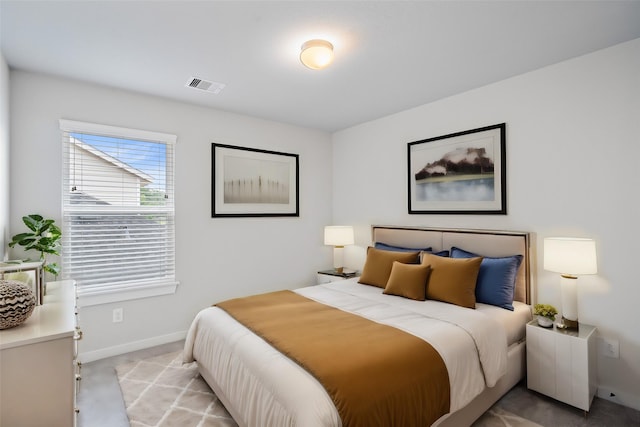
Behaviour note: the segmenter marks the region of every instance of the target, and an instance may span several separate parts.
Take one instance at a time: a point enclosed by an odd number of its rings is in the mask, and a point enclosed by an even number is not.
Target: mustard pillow
[[[430,271],[430,266],[422,264],[404,264],[397,261],[393,261],[392,268],[390,275],[383,293],[408,298],[415,300],[422,301],[426,300],[426,286]]]
[[[419,257],[419,251],[413,252],[399,252],[382,250],[371,247],[368,247],[367,256],[359,281],[359,283],[385,288],[388,280],[391,273],[393,262],[417,264]]]
[[[482,260],[482,257],[469,258],[464,259],[460,258],[447,258],[429,254],[423,254],[422,264],[431,266],[431,271],[427,285],[426,292],[427,299],[437,300],[457,305],[468,308],[475,308],[476,299],[475,294],[476,281]]]

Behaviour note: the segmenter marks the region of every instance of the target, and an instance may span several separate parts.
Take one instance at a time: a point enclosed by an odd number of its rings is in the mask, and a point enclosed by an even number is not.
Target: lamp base
[[[573,320],[567,319],[563,316],[562,318],[562,322],[555,325],[559,329],[573,330],[578,331],[579,329],[579,323],[577,320]]]

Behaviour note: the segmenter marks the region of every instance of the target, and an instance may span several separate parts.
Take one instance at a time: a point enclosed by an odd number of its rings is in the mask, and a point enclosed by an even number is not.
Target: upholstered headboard
[[[372,239],[373,243],[379,242],[395,246],[414,248],[432,247],[433,251],[450,250],[453,246],[485,256],[494,257],[500,257],[521,254],[523,258],[517,277],[514,299],[529,304],[531,303],[531,270],[530,247],[530,236],[529,232],[509,231],[460,229],[451,229],[399,226],[385,226],[373,225],[372,230]]]

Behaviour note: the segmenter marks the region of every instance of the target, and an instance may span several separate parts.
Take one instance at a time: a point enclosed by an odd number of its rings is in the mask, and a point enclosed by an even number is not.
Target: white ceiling
[[[640,37],[640,1],[360,1],[279,1],[18,1],[0,0],[1,48],[10,67],[52,74],[331,132],[414,107],[603,48]],[[310,38],[325,38],[335,45],[335,62],[327,69],[315,72],[300,65],[298,58],[300,45]],[[219,95],[184,87],[191,76],[227,84]]]

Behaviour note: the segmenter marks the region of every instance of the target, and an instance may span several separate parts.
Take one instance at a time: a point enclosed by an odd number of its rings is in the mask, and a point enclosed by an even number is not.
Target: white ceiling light
[[[307,67],[315,70],[324,68],[331,64],[333,60],[333,45],[328,41],[317,39],[311,40],[304,43],[301,48],[300,59],[303,64]]]

